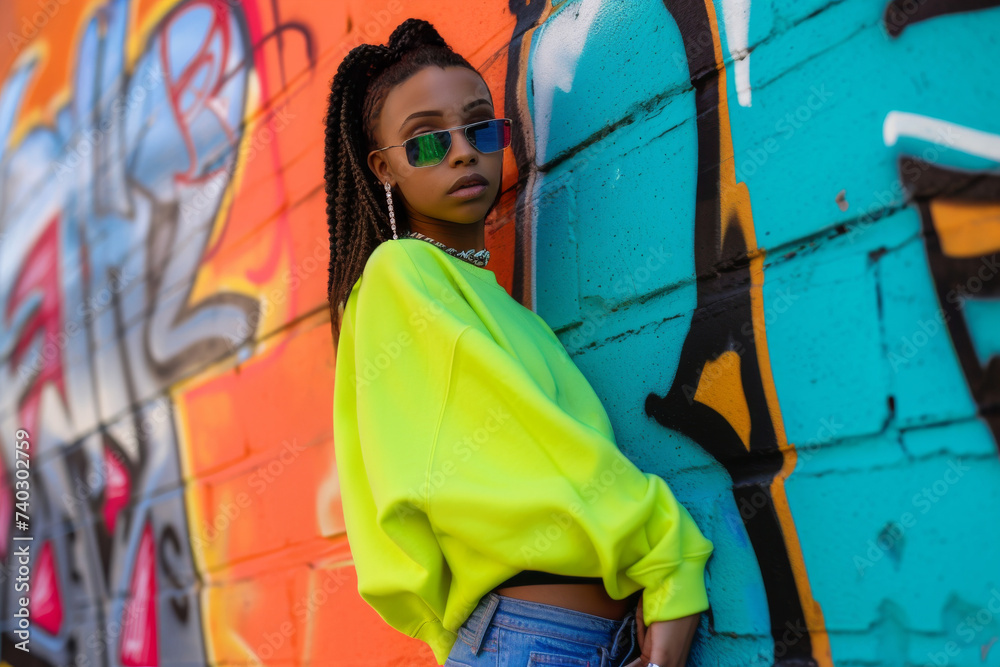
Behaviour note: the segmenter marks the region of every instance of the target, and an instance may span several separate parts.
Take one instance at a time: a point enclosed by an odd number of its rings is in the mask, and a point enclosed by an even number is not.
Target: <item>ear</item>
[[[384,152],[373,150],[368,154],[367,161],[369,169],[380,183],[384,183],[388,181],[392,183],[391,169],[384,156]]]

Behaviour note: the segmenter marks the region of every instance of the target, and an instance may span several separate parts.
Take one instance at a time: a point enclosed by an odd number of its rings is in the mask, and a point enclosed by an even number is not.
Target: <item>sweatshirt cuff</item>
[[[708,610],[709,605],[704,577],[705,564],[712,552],[689,557],[681,561],[660,584],[652,587],[646,587],[642,595],[643,611],[643,621],[647,626],[652,622],[672,620]]]
[[[422,624],[411,636],[424,642],[429,645],[439,665],[443,665],[451,651],[457,639],[457,633],[447,630],[438,619],[431,619]]]

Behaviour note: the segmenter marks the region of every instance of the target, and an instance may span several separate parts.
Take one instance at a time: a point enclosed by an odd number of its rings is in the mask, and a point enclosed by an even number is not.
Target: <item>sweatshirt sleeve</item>
[[[345,526],[357,574],[359,595],[393,628],[431,644],[438,656],[453,644],[456,636],[438,622],[444,610],[436,607],[447,597],[450,574],[426,515],[426,473],[446,390],[454,344],[464,324],[456,319],[430,290],[400,244],[384,243],[369,258],[354,301],[346,308],[337,355],[334,396],[334,440]]]
[[[433,484],[428,496],[428,515],[451,559],[483,558],[508,563],[514,567],[569,575],[601,577],[611,598],[622,599],[643,587],[643,616],[647,623],[683,617],[709,608],[703,572],[713,547],[661,477],[640,471],[603,432],[574,418],[526,369],[480,327],[470,326],[461,333],[455,346],[452,375],[439,426],[433,464]],[[597,401],[588,385],[590,397],[581,390],[579,401]],[[563,363],[573,364],[564,351]]]

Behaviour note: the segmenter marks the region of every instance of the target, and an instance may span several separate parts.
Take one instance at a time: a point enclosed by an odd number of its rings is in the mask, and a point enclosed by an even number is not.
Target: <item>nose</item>
[[[455,130],[451,132],[452,142],[450,158],[452,166],[464,163],[469,164],[475,164],[478,159],[478,152],[474,146],[470,143],[464,130]]]

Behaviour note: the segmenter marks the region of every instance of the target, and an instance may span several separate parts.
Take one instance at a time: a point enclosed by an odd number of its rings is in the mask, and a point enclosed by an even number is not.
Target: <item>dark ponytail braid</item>
[[[380,242],[392,238],[385,193],[367,164],[367,154],[375,147],[374,126],[389,91],[427,65],[462,66],[477,71],[466,59],[452,50],[431,24],[423,20],[411,18],[402,22],[390,35],[388,46],[361,44],[351,50],[340,64],[332,82],[325,122],[325,148],[324,171],[327,219],[330,241],[328,296],[334,344],[339,343],[339,333],[344,305],[368,258]],[[410,228],[404,208],[393,202],[399,236]]]

